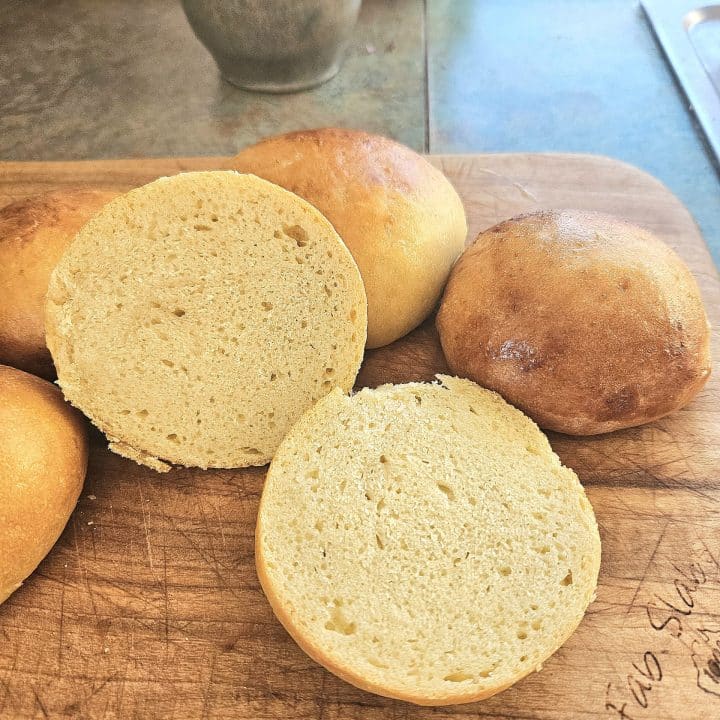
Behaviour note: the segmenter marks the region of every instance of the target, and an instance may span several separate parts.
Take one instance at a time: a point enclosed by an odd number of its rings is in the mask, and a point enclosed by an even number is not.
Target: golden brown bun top
[[[467,230],[463,205],[450,182],[422,156],[405,146],[387,138],[355,130],[327,128],[294,132],[266,139],[244,150],[235,157],[233,165],[238,171],[256,174],[301,196],[320,210],[333,224],[358,264],[368,295],[368,347],[378,347],[401,337],[422,322],[438,300],[452,264],[463,249]]]
[[[444,176],[423,157],[408,147],[389,138],[357,130],[334,128],[322,128],[291,132],[267,138],[241,151],[236,157],[237,163],[263,159],[269,165],[286,168],[301,162],[304,168],[293,181],[297,188],[313,192],[318,198],[336,200],[340,188],[356,193],[367,187],[383,187],[423,198],[435,190],[435,183]],[[312,168],[320,174],[313,173]]]
[[[514,218],[482,232],[454,267],[437,320],[444,351],[452,370],[494,390],[525,411],[543,427],[573,434],[594,434],[645,423],[685,405],[705,383],[710,373],[709,327],[695,279],[674,251],[651,233],[622,220],[596,213],[569,210],[540,212]]]
[[[3,521],[0,527],[0,603],[33,570],[53,545],[65,525],[80,492],[86,471],[88,449],[85,424],[81,415],[67,404],[58,388],[46,381],[14,368],[0,365],[0,505]]]
[[[54,377],[54,368],[45,344],[44,323],[44,302],[49,276],[66,247],[80,228],[104,205],[116,196],[118,192],[89,189],[68,189],[35,196],[14,202],[0,209],[0,337],[0,361],[45,377]]]

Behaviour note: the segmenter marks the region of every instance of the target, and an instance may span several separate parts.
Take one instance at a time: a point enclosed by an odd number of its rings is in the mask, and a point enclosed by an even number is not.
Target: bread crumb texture
[[[562,465],[536,424],[497,395],[466,380],[439,375],[441,384],[387,385],[348,397],[337,391],[324,398],[297,423],[281,445],[270,467],[260,506],[256,540],[257,573],[275,613],[300,646],[318,662],[351,683],[376,693],[430,706],[479,700],[500,691],[539,667],[574,632],[595,592],[600,560],[600,541],[593,510],[575,473]]]
[[[158,180],[114,200],[83,227],[51,276],[46,309],[47,340],[65,396],[107,434],[114,451],[157,470],[168,470],[170,463],[202,467],[237,467],[267,463],[287,430],[315,401],[337,387],[347,392],[352,386],[362,358],[366,334],[366,298],[357,265],[331,225],[314,207],[291,193],[257,177],[225,171],[182,174]]]

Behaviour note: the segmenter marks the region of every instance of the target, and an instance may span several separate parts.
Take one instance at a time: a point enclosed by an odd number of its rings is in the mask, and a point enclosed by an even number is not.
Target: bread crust
[[[516,217],[482,232],[454,267],[436,320],[444,353],[453,372],[494,390],[532,417],[541,427],[575,435],[593,435],[650,422],[683,407],[700,391],[710,375],[709,326],[696,282],[683,262],[667,245],[647,231],[622,220],[596,213],[567,210],[542,212]]]
[[[407,147],[387,138],[355,130],[326,128],[294,132],[267,139],[245,149],[234,158],[232,166],[239,171],[253,173],[298,194],[319,209],[331,222],[357,261],[368,295],[368,348],[380,347],[398,339],[420,324],[436,305],[452,265],[464,248],[467,226],[462,202],[447,178],[424,158]]]
[[[118,194],[114,191],[84,188],[70,188],[31,197],[14,202],[0,209],[0,295],[3,299],[0,309],[0,362],[49,379],[55,377],[55,369],[45,343],[44,316],[44,303],[50,274],[75,234],[97,211]]]
[[[0,528],[0,602],[16,590],[50,550],[62,532],[81,492],[87,467],[88,448],[86,426],[80,414],[65,402],[59,389],[46,381],[11,367],[0,365],[0,499],[4,520]]]

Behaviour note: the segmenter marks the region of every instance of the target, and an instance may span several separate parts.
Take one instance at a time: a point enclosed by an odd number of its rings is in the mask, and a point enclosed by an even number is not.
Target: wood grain
[[[264,475],[263,469],[202,472],[180,468],[163,477],[107,452],[100,434],[94,434],[90,468],[82,499],[59,543],[33,576],[0,609],[0,717],[159,718],[300,718],[389,720],[397,718],[570,720],[604,718],[678,720],[720,716],[720,391],[717,376],[688,408],[652,425],[588,439],[551,435],[552,444],[565,463],[577,470],[595,507],[603,540],[603,560],[598,595],[581,627],[541,671],[485,703],[428,710],[373,696],[348,686],[313,663],[298,649],[275,620],[257,584],[253,562],[254,520]],[[656,231],[678,250],[698,278],[713,325],[720,325],[720,284],[706,248],[688,212],[658,181],[627,165],[596,156],[524,155],[441,156],[432,159],[450,176],[466,202],[472,237],[481,229],[514,214],[540,207],[574,207],[616,212]],[[128,188],[167,173],[226,166],[222,158],[0,164],[0,204],[37,191],[73,184]],[[393,346],[368,353],[358,382],[366,385],[428,378],[445,367],[431,321]]]

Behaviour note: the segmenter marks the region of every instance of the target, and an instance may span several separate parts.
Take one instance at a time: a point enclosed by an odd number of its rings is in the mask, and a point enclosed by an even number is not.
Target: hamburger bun
[[[295,132],[267,139],[245,149],[234,158],[233,165],[238,171],[253,173],[296,193],[318,208],[331,222],[357,262],[364,282],[368,300],[368,328],[367,347],[374,348],[393,342],[420,324],[435,307],[454,262],[463,250],[467,232],[465,214],[461,200],[446,177],[424,158],[405,146],[386,138],[359,131],[328,128]]]
[[[65,402],[59,389],[47,381],[11,367],[0,365],[0,558],[0,603],[21,586],[54,545],[64,528],[75,506],[84,482],[88,452],[86,428],[81,416]]]
[[[353,385],[362,357],[366,328],[366,298],[357,265],[328,221],[311,205],[291,193],[260,178],[229,171],[185,173],[158,180],[114,200],[82,228],[51,276],[46,313],[47,340],[65,396],[109,437],[111,450],[161,471],[173,464],[202,467],[237,467],[267,464],[288,428],[317,400],[337,386],[347,392]]]
[[[119,193],[111,191],[88,189],[64,189],[14,202],[0,209],[0,329],[0,362],[46,378],[54,378],[55,371],[45,343],[44,318],[44,304],[50,274],[67,246],[77,232],[97,211]]]
[[[442,346],[451,370],[501,394],[544,428],[575,435],[592,435],[647,423],[685,406],[700,390],[710,375],[709,325],[695,279],[675,252],[650,232],[619,219],[596,213],[567,210],[539,212],[510,219],[482,232],[454,267],[436,319]]]
[[[304,415],[284,439],[269,469],[260,504],[256,533],[256,562],[259,579],[275,614],[302,649],[332,672],[364,690],[424,705],[445,705],[484,699],[506,688],[539,667],[573,633],[595,593],[600,559],[600,541],[593,511],[575,474],[562,465],[535,424],[497,395],[466,380],[439,375],[441,384],[386,385],[348,397],[335,390]]]

